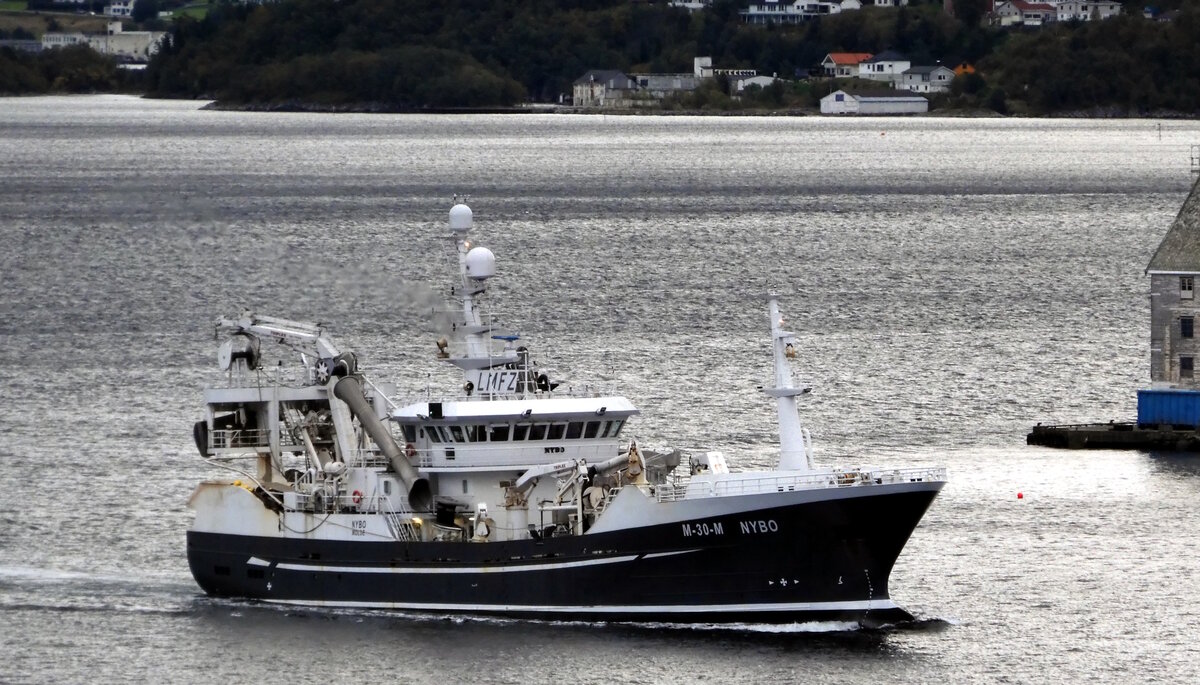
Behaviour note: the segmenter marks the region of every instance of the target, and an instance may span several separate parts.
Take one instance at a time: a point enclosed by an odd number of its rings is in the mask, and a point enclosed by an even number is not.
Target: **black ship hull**
[[[895,623],[912,618],[889,598],[888,577],[905,544],[942,484],[929,482],[900,491],[872,492],[873,488],[833,491],[841,496],[656,525],[580,535],[502,542],[382,542],[255,536],[193,531],[188,532],[188,561],[196,581],[209,595],[313,606],[355,607],[568,620],[782,623],[819,620]]]

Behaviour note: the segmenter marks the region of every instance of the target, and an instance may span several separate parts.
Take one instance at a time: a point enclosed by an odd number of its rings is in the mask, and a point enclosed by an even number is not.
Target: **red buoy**
[[[1023,499],[1023,493],[1019,492],[1017,494],[1017,499]]]

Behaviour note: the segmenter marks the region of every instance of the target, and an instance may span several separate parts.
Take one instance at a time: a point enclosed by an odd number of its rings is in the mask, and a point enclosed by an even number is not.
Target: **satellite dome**
[[[495,256],[489,249],[482,247],[474,247],[466,255],[465,263],[466,275],[473,280],[484,280],[495,275]]]
[[[473,215],[472,211],[466,204],[458,203],[453,206],[449,213],[449,221],[451,231],[458,234],[465,234],[471,229],[472,225]]]

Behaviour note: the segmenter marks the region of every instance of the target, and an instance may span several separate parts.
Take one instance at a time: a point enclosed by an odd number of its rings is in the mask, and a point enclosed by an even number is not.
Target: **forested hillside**
[[[692,13],[660,3],[617,0],[448,0],[436,4],[411,0],[285,0],[261,5],[220,4],[203,19],[179,19],[168,44],[153,61],[147,75],[150,94],[162,97],[213,97],[230,104],[305,103],[331,105],[374,104],[389,108],[503,106],[526,101],[555,102],[588,69],[603,68],[637,72],[690,72],[694,56],[709,55],[720,68],[750,68],[787,78],[807,75],[828,52],[899,50],[916,65],[967,61],[976,65],[979,74],[956,81],[954,93],[934,103],[941,107],[981,107],[1035,114],[1075,111],[1200,114],[1200,3],[1160,2],[1161,9],[1182,8],[1170,23],[1143,19],[1140,3],[1128,2],[1125,16],[1098,22],[1075,22],[1032,29],[995,29],[979,26],[979,0],[957,0],[959,19],[945,13],[941,0],[898,8],[871,8],[829,16],[797,26],[746,26],[739,19],[742,0],[718,0],[711,10]],[[810,95],[800,103],[784,91],[771,105],[812,105],[811,89],[796,88]]]

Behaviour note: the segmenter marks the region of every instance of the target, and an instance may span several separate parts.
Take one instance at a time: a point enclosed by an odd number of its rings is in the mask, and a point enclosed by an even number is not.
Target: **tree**
[[[978,27],[982,22],[988,10],[989,4],[988,0],[953,0],[953,12],[955,17],[966,27]]]
[[[131,11],[131,19],[135,22],[140,23],[157,18],[159,11],[159,0],[136,0]]]

